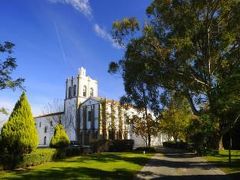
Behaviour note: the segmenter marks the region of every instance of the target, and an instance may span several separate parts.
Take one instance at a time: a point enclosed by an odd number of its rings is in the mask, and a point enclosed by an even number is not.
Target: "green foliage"
[[[69,147],[65,149],[66,153],[66,157],[77,156],[81,155],[83,152],[83,148],[77,147]]]
[[[231,111],[237,107],[239,101],[236,98],[236,91],[229,90],[231,86],[225,81],[227,79],[238,84],[233,87],[239,86],[239,82],[232,78],[235,72],[239,70],[240,64],[239,42],[240,17],[239,13],[240,9],[240,1],[233,0],[223,1],[199,1],[193,0],[173,1],[153,0],[147,10],[148,20],[146,20],[140,31],[134,34],[128,40],[129,32],[133,32],[139,26],[137,22],[124,19],[113,24],[113,32],[118,36],[113,36],[117,42],[126,42],[126,49],[124,57],[117,62],[110,64],[109,70],[114,73],[120,72],[124,80],[125,89],[127,94],[136,97],[141,94],[142,84],[150,91],[147,97],[154,97],[155,101],[150,98],[147,100],[154,103],[154,105],[160,103],[159,93],[158,89],[161,88],[165,91],[179,91],[185,96],[189,103],[194,114],[200,116],[206,114],[212,117],[208,120],[214,124],[216,120],[219,121],[219,133],[222,134],[230,127],[224,125],[231,123],[231,118],[226,118],[226,112],[215,112],[219,105],[219,111]],[[157,107],[149,106],[152,110]],[[222,107],[222,102],[227,103]],[[222,93],[222,99],[218,97]],[[225,86],[229,88],[221,88]],[[218,98],[221,102],[217,102]]]
[[[25,168],[25,167],[38,165],[43,163],[52,161],[54,160],[57,153],[56,149],[36,149],[36,150],[29,154],[24,155],[21,161],[17,166],[18,167]]]
[[[167,109],[163,112],[163,116],[160,122],[160,127],[161,131],[167,134],[171,137],[172,136],[173,137],[175,141],[180,140],[186,140],[187,132],[188,131],[186,131],[191,121],[192,117],[192,113],[188,103],[186,99],[182,97],[175,95],[171,100],[169,104],[167,105]]]
[[[134,140],[114,140],[110,141],[109,147],[109,151],[114,152],[125,152],[129,151],[128,152],[133,150]]]
[[[55,128],[54,134],[50,142],[50,146],[56,148],[63,148],[69,146],[70,142],[69,138],[62,124],[57,124]]]
[[[11,76],[12,72],[16,69],[17,66],[15,58],[11,57],[11,55],[13,51],[13,47],[16,46],[12,43],[7,41],[3,43],[0,43],[0,51],[1,55],[0,68],[0,90],[8,88],[13,89],[17,87],[18,87],[22,88],[22,84],[24,81],[24,79],[23,78],[19,78],[14,80],[13,79]],[[2,58],[5,58],[4,62],[3,60],[2,62]]]
[[[43,148],[45,149],[37,149],[33,151],[29,154],[24,154],[23,156],[16,159],[16,158],[9,154],[4,154],[2,157],[2,162],[4,169],[10,169],[14,166],[10,163],[12,163],[14,159],[15,168],[25,168],[31,166],[39,165],[40,164],[54,160],[56,158],[57,150],[55,149],[49,149]]]
[[[181,142],[166,141],[168,142],[163,142],[163,147],[170,148],[181,149],[185,149],[185,151],[188,147],[188,144],[185,142],[179,141]]]
[[[72,179],[133,179],[136,173],[141,170],[144,165],[149,161],[153,154],[133,153],[123,152],[125,153],[104,153],[85,155],[70,158],[63,160],[59,160],[56,162],[50,162],[40,166],[33,167],[29,170],[19,171],[4,171],[0,172],[1,179],[29,179],[33,180],[41,178],[42,179],[69,179],[71,175]]]
[[[9,154],[17,155],[21,155],[27,153],[29,153],[37,147],[38,143],[38,136],[37,131],[35,127],[35,122],[32,116],[31,108],[28,102],[26,94],[23,92],[20,98],[16,104],[9,118],[8,122],[4,124],[1,134],[2,138],[2,142],[3,142]]]
[[[102,99],[104,100],[101,100],[100,112],[99,116],[100,115],[102,121],[100,121],[101,125],[100,123],[100,129],[102,130],[101,134],[102,132],[103,139],[106,139],[107,135],[107,129],[106,122],[107,118],[106,107],[106,99]]]
[[[130,124],[133,132],[134,133],[139,136],[145,141],[146,145],[146,146],[150,147],[151,145],[151,140],[152,136],[157,136],[159,131],[159,119],[154,119],[152,115],[150,114],[147,115],[147,117],[142,114],[144,113],[139,111],[138,114],[139,115],[134,115],[131,117],[127,117],[127,123]]]
[[[5,114],[3,115],[8,115],[8,113],[6,109],[4,108],[0,108],[0,113]]]
[[[153,147],[139,147],[134,150],[134,151],[138,152],[142,152],[145,151],[145,153],[156,153],[156,149]]]
[[[188,127],[187,131],[188,135],[188,140],[193,143],[194,143],[194,149],[200,154],[204,153],[204,152],[206,148],[210,149],[214,149],[218,146],[218,142],[215,140],[218,138],[219,134],[217,132],[218,128],[218,123],[211,120],[209,115],[203,115],[199,117],[196,117],[193,119]]]

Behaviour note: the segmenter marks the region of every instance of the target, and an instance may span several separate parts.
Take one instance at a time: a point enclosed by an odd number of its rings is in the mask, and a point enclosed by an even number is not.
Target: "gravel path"
[[[136,179],[155,179],[186,180],[213,180],[229,180],[230,178],[223,173],[220,169],[216,168],[209,164],[208,164],[206,160],[200,157],[196,157],[193,153],[174,152],[170,150],[165,150],[161,152],[163,153],[158,153],[154,156],[152,158],[149,163],[145,165],[141,171],[137,174]]]

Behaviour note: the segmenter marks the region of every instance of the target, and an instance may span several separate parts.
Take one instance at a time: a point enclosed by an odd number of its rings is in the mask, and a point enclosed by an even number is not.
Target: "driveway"
[[[161,149],[161,153],[157,153],[143,168],[137,175],[135,179],[153,179],[186,180],[214,180],[229,180],[230,178],[223,172],[219,169],[207,163],[205,159],[196,156],[192,153],[187,153],[175,151],[167,149]]]

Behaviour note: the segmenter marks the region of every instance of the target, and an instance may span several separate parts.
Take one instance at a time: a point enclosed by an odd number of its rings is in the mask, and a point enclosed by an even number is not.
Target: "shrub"
[[[110,142],[109,147],[109,151],[114,152],[118,152],[131,151],[133,150],[134,140],[114,140]]]
[[[37,148],[38,142],[38,136],[37,131],[35,127],[35,122],[32,116],[31,108],[29,104],[25,93],[23,92],[20,98],[16,104],[9,118],[8,122],[4,124],[1,135],[2,137],[2,142],[3,144],[6,148],[9,154],[11,154],[15,156],[13,157],[20,156],[26,153],[30,153],[32,151]]]
[[[168,148],[183,149],[187,149],[188,148],[188,144],[185,142],[181,142],[167,141],[168,142],[163,142],[163,146]]]
[[[139,147],[137,148],[133,151],[141,152],[146,151],[144,152],[155,153],[156,152],[155,148],[151,147]]]
[[[69,138],[62,124],[57,124],[55,128],[54,134],[50,142],[50,147],[59,148],[64,148],[68,146],[69,146],[70,142]]]
[[[14,161],[15,168],[26,168],[26,167],[38,165],[43,163],[51,161],[55,159],[56,159],[57,151],[56,149],[45,148],[43,149],[37,149],[33,151],[29,154],[24,154],[22,157],[18,156],[18,158],[13,157],[13,155],[9,154],[4,154],[6,155],[2,156],[2,162],[4,169],[12,169],[13,165],[10,163],[12,163],[14,158],[15,162]]]
[[[104,152],[109,151],[109,140],[101,139],[103,140],[98,140],[94,142],[91,143],[91,145],[93,152]]]
[[[68,157],[73,156],[77,156],[82,154],[83,152],[83,148],[79,147],[69,147],[65,149],[66,151],[65,155]]]

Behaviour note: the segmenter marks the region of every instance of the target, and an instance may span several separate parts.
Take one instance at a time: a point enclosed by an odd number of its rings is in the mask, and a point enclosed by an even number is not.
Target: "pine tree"
[[[50,145],[51,147],[58,148],[62,148],[67,147],[70,143],[69,137],[68,136],[62,124],[57,124],[55,128],[54,134],[51,140]]]
[[[29,153],[37,147],[38,143],[38,136],[37,131],[35,125],[34,119],[32,115],[31,108],[27,99],[25,92],[23,92],[20,98],[16,104],[11,114],[7,123],[3,126],[1,135],[2,137],[2,141],[7,149],[8,153],[15,155],[21,155],[27,153]]]

